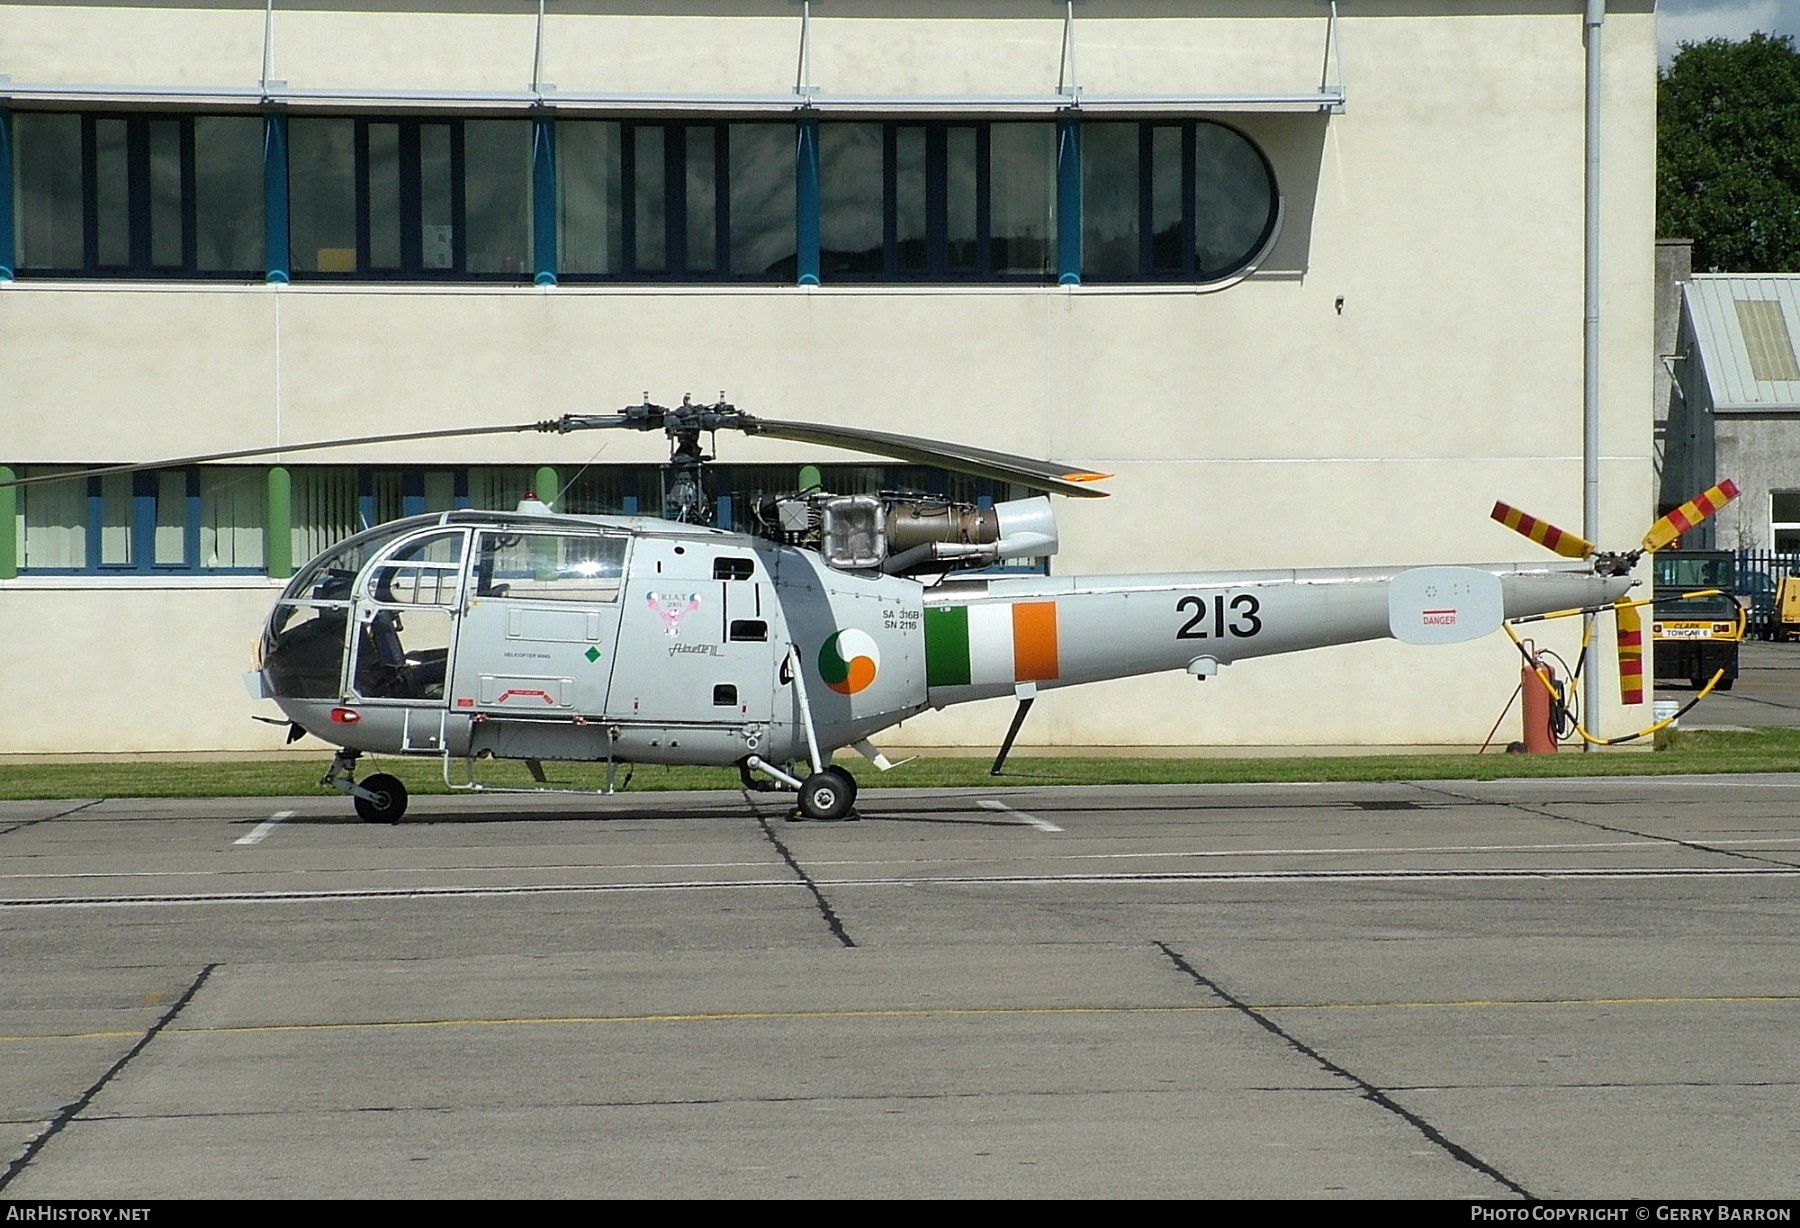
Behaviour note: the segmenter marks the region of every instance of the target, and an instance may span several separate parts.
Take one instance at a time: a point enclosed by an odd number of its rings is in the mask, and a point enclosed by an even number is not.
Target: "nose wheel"
[[[389,774],[377,774],[364,778],[354,796],[354,805],[359,817],[368,822],[398,824],[407,809],[408,793],[402,781]]]
[[[367,822],[399,823],[407,808],[408,792],[403,782],[390,774],[376,774],[365,778],[360,785],[354,782],[355,765],[360,756],[360,751],[340,748],[320,784],[350,795],[359,816]]]
[[[842,768],[832,765],[808,777],[802,784],[798,794],[798,806],[802,816],[817,821],[839,821],[850,816],[857,792],[856,782],[849,772]]]

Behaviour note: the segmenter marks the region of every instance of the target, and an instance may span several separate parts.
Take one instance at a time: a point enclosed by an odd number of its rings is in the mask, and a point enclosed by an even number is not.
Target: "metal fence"
[[[1771,639],[1777,631],[1776,603],[1781,580],[1790,575],[1800,574],[1800,553],[1765,550],[1739,550],[1735,552],[1737,593],[1746,605],[1749,615],[1748,633],[1755,638]]]

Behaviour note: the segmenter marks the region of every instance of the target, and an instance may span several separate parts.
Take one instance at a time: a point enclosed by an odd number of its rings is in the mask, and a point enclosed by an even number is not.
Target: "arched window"
[[[1241,273],[1267,248],[1280,216],[1280,197],[1272,169],[1260,150],[1238,130],[1213,121],[1084,122],[1082,123],[1083,237],[1082,281],[1086,282],[1169,281],[1217,282]]]

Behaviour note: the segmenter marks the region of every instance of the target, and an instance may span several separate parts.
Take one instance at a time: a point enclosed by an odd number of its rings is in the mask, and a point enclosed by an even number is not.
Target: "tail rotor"
[[[1502,502],[1495,502],[1491,518],[1561,556],[1572,559],[1592,560],[1598,574],[1617,576],[1628,574],[1643,556],[1665,549],[1740,495],[1740,488],[1729,478],[1653,522],[1637,549],[1621,552],[1602,552],[1595,544]],[[1612,607],[1615,620],[1615,645],[1622,702],[1629,706],[1644,703],[1642,604],[1627,597],[1621,597]]]

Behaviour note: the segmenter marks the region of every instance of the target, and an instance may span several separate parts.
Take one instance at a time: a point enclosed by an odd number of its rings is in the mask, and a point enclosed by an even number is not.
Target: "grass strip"
[[[885,774],[846,758],[865,787],[977,787],[1082,784],[1094,785],[1403,780],[1785,772],[1800,771],[1800,729],[1761,729],[1742,732],[1696,731],[1674,734],[1655,754],[1581,753],[1571,748],[1555,755],[1392,755],[1244,758],[1133,758],[1017,757],[999,779],[989,775],[989,759],[922,757]],[[327,760],[294,760],[25,763],[0,766],[0,800],[130,797],[301,796],[326,793],[318,784]],[[738,789],[736,770],[642,765],[632,768],[624,791]],[[399,776],[413,794],[446,794],[440,759],[364,756],[360,775],[380,771]],[[605,781],[604,765],[544,763],[550,786],[599,790]],[[496,761],[480,765],[478,778],[489,785],[529,787],[534,783],[521,763]]]

